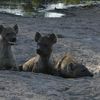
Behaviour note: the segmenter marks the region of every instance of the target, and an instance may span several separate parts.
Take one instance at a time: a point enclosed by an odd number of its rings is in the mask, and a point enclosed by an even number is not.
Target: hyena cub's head
[[[79,63],[72,63],[68,65],[68,69],[69,69],[73,76],[74,77],[78,78],[79,77],[89,76],[92,77],[93,75],[85,66]]]
[[[14,45],[16,41],[16,36],[18,32],[18,28],[17,24],[13,27],[5,27],[2,25],[0,25],[0,34],[2,38],[2,40],[9,44],[10,45]]]
[[[35,39],[35,40],[37,43],[38,49],[37,50],[37,54],[39,54],[41,56],[45,57],[50,56],[51,52],[52,52],[52,48],[53,44],[55,44],[57,42],[57,38],[56,38],[55,34],[51,33],[53,34],[44,35],[46,36],[40,36],[42,35],[38,32],[36,32]]]
[[[94,75],[87,69],[89,68],[85,68],[87,67],[82,64],[77,62],[75,58],[69,55],[68,55],[66,56],[62,59],[61,66],[61,73],[63,77],[67,77],[76,78],[81,77],[88,76],[92,77]]]

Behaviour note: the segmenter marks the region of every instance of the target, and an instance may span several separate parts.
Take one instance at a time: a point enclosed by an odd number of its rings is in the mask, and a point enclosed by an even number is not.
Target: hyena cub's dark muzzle
[[[12,45],[14,45],[15,44],[17,39],[15,38],[11,38],[8,43]]]
[[[13,38],[9,41],[12,42],[16,42],[16,38]]]
[[[38,49],[36,50],[37,54],[44,56],[49,56],[52,51],[51,49],[49,50],[44,50]]]

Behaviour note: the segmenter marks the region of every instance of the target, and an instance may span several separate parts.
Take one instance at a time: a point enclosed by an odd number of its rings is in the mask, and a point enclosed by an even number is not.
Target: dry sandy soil
[[[49,75],[31,73],[27,72],[22,72],[4,71],[0,71],[0,100],[100,100],[100,73],[99,75],[100,67],[100,6],[97,7],[80,9],[73,10],[75,9],[71,9],[71,13],[72,14],[62,18],[41,18],[35,17],[37,18],[28,18],[10,15],[8,14],[4,14],[0,13],[0,24],[8,25],[12,26],[17,23],[19,27],[19,31],[17,45],[13,46],[13,51],[15,55],[17,64],[20,64],[24,62],[28,59],[35,55],[36,44],[34,40],[34,36],[36,31],[43,33],[51,33],[60,34],[64,36],[64,38],[58,38],[58,41],[53,48],[53,56],[56,58],[63,56],[65,52],[69,52],[76,57],[76,58],[79,62],[83,62],[89,69],[91,71],[95,74],[93,78],[88,77],[73,79],[66,79]]]

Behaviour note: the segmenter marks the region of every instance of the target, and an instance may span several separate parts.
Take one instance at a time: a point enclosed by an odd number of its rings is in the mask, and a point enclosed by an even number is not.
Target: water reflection
[[[45,17],[53,18],[57,17],[56,18],[64,17],[66,15],[64,14],[53,12],[46,12],[45,15]]]
[[[45,5],[41,7],[37,8],[39,7],[33,7],[32,3],[24,3],[16,4],[18,5],[7,3],[8,4],[3,3],[5,4],[0,4],[0,12],[8,13],[16,15],[25,16],[30,17],[34,16],[32,17],[36,16],[51,17],[63,17],[64,15],[65,14],[54,12],[49,12],[49,10],[52,10],[56,8],[62,9],[65,8],[65,4],[61,3],[55,4],[50,4],[45,6]]]
[[[58,3],[56,4],[51,4],[47,5],[47,9],[46,7],[47,10],[52,10],[56,8],[58,9],[62,9],[66,8],[66,5],[63,3]]]
[[[15,4],[13,4],[9,5],[8,3],[2,4],[0,2],[0,12],[8,13],[17,15],[21,15],[22,17],[23,13],[23,12],[21,8],[19,8],[21,7]]]
[[[49,4],[43,1],[48,1],[46,0],[28,0],[30,1],[26,0],[20,0],[20,3],[19,0],[0,0],[0,12],[8,13],[16,15],[24,16],[33,17],[37,16],[48,17],[54,17],[52,18],[56,17],[59,18],[65,16],[66,14],[62,11],[65,10],[70,7],[84,6],[81,4],[73,5],[69,4],[71,5],[67,5],[64,3],[60,3],[62,2],[58,3],[53,4],[55,3],[49,3]],[[51,0],[54,1],[59,1],[57,0]],[[56,12],[59,10],[61,12]],[[29,2],[26,2],[27,1]]]
[[[8,9],[4,8],[0,8],[0,12],[8,13],[11,14],[23,16],[23,13],[21,9],[14,9],[6,8]]]

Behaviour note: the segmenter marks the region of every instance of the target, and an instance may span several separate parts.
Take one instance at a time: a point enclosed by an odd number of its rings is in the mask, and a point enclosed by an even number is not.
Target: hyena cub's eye
[[[12,35],[11,34],[11,33],[7,33],[6,36]]]
[[[87,70],[83,69],[82,72],[85,72]]]
[[[44,47],[48,47],[48,45],[47,44],[43,44]]]
[[[12,32],[11,33],[7,33],[6,36],[12,36],[17,35]]]
[[[42,43],[38,42],[40,43],[37,44],[43,47],[47,47],[49,45]]]

